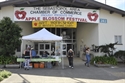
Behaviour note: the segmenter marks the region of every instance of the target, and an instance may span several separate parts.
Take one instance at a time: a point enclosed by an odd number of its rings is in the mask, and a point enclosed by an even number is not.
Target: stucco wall
[[[78,23],[76,38],[77,38],[77,51],[81,51],[79,52],[82,53],[82,50],[80,48],[81,45],[83,49],[83,45],[85,44],[90,47],[91,47],[92,44],[99,45],[105,44],[114,43],[114,35],[122,35],[122,41],[123,45],[116,45],[117,50],[125,50],[125,17],[123,17],[119,14],[115,13],[110,14],[110,12],[106,10],[100,9],[100,18],[107,19],[107,23],[91,24],[93,23]],[[5,6],[7,7],[2,7],[0,11],[0,20],[4,17],[10,17],[13,21],[14,17],[14,12],[13,14],[14,10],[14,7],[12,6]],[[28,35],[32,33],[33,33],[33,31],[32,27],[31,22],[15,22],[20,25],[20,26],[23,30],[21,34],[24,35]],[[23,49],[22,51],[24,51],[26,43],[27,44],[29,44],[33,46],[33,42],[25,41],[24,40]],[[16,55],[20,55],[20,52],[17,52]],[[81,41],[83,38],[83,44]]]
[[[92,44],[98,45],[98,24],[84,23],[78,23],[77,32],[76,36],[77,40],[77,51],[80,51],[80,58],[82,56],[83,50],[79,47],[82,47],[83,49],[84,44],[85,44],[90,47],[91,47]],[[83,43],[82,41],[83,39]]]
[[[32,34],[34,31],[32,27],[32,22],[16,22],[22,29],[22,33],[21,33],[23,36]],[[31,41],[23,41],[23,47],[22,45],[23,49],[22,47],[22,52],[25,50],[26,44],[29,45],[33,46],[35,44]],[[18,57],[21,53],[20,52],[16,52],[16,54]]]
[[[2,17],[10,17],[12,21],[14,18],[14,14],[13,16],[14,12],[14,7],[12,6],[5,6],[7,7],[2,7],[0,11],[0,20],[4,18]]]
[[[125,33],[125,20],[124,22],[125,18],[123,17],[122,16],[122,15],[115,13],[110,14],[110,12],[102,9],[100,11],[100,18],[107,19],[107,23],[100,23],[99,26],[99,45],[113,43],[115,42],[114,36],[117,35],[122,35],[122,41],[123,45],[116,45],[114,46],[118,49],[116,50],[121,50],[125,49],[124,46],[125,48],[125,35],[124,37]]]

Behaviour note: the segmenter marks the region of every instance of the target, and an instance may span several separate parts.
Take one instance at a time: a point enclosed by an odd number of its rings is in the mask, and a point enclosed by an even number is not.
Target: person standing
[[[48,56],[47,52],[45,50],[42,55],[42,58],[47,58]],[[44,62],[44,65],[46,69],[47,67],[47,62]]]
[[[28,48],[24,51],[24,59],[25,57],[24,68],[25,70],[29,70],[30,57],[30,47],[26,47]]]
[[[90,48],[88,46],[86,49],[86,59],[85,66],[89,67],[90,65]]]
[[[37,56],[35,55],[37,55],[35,50],[32,46],[30,53],[30,57],[32,58],[33,56],[33,58]]]
[[[68,51],[68,55],[67,55],[69,63],[69,67],[73,68],[73,59],[74,53],[72,49],[69,49]]]
[[[48,56],[47,52],[45,50],[42,55],[42,57],[47,58]]]
[[[30,58],[35,58],[37,54],[36,53],[35,49],[32,47],[30,51]],[[34,62],[32,62],[32,65],[34,69]]]

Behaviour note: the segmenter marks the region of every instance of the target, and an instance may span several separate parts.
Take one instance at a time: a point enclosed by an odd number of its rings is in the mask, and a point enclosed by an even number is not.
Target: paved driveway
[[[17,69],[5,69],[11,71],[13,73],[12,76],[11,76],[0,83],[125,83],[125,65],[121,66],[117,66],[110,68],[112,67],[106,67],[100,68],[90,65],[92,66],[88,67],[84,66],[84,61],[80,60],[82,59],[76,58],[74,60],[74,69],[68,68],[68,64],[67,59],[64,59],[64,69],[62,69],[62,66],[53,67],[52,69],[46,69],[48,68],[40,69],[34,69],[34,68],[29,70],[19,69],[15,68]]]

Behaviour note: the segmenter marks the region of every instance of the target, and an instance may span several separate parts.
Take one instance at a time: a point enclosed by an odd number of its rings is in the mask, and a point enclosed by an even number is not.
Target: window
[[[118,42],[118,44],[122,44],[122,36],[120,35],[116,35],[115,38],[115,42]]]
[[[18,52],[22,51],[21,50],[21,46],[18,46],[17,51]]]

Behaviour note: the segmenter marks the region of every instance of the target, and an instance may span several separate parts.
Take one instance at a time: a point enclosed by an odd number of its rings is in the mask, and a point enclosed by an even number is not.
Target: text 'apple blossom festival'
[[[98,21],[99,13],[99,12],[89,9],[74,8],[72,7],[61,7],[63,6],[58,7],[54,6],[49,6],[51,7],[25,7],[19,10],[20,9],[16,10],[15,11],[15,16],[17,20],[29,21],[44,20],[59,20],[68,21],[83,22],[94,22]]]

